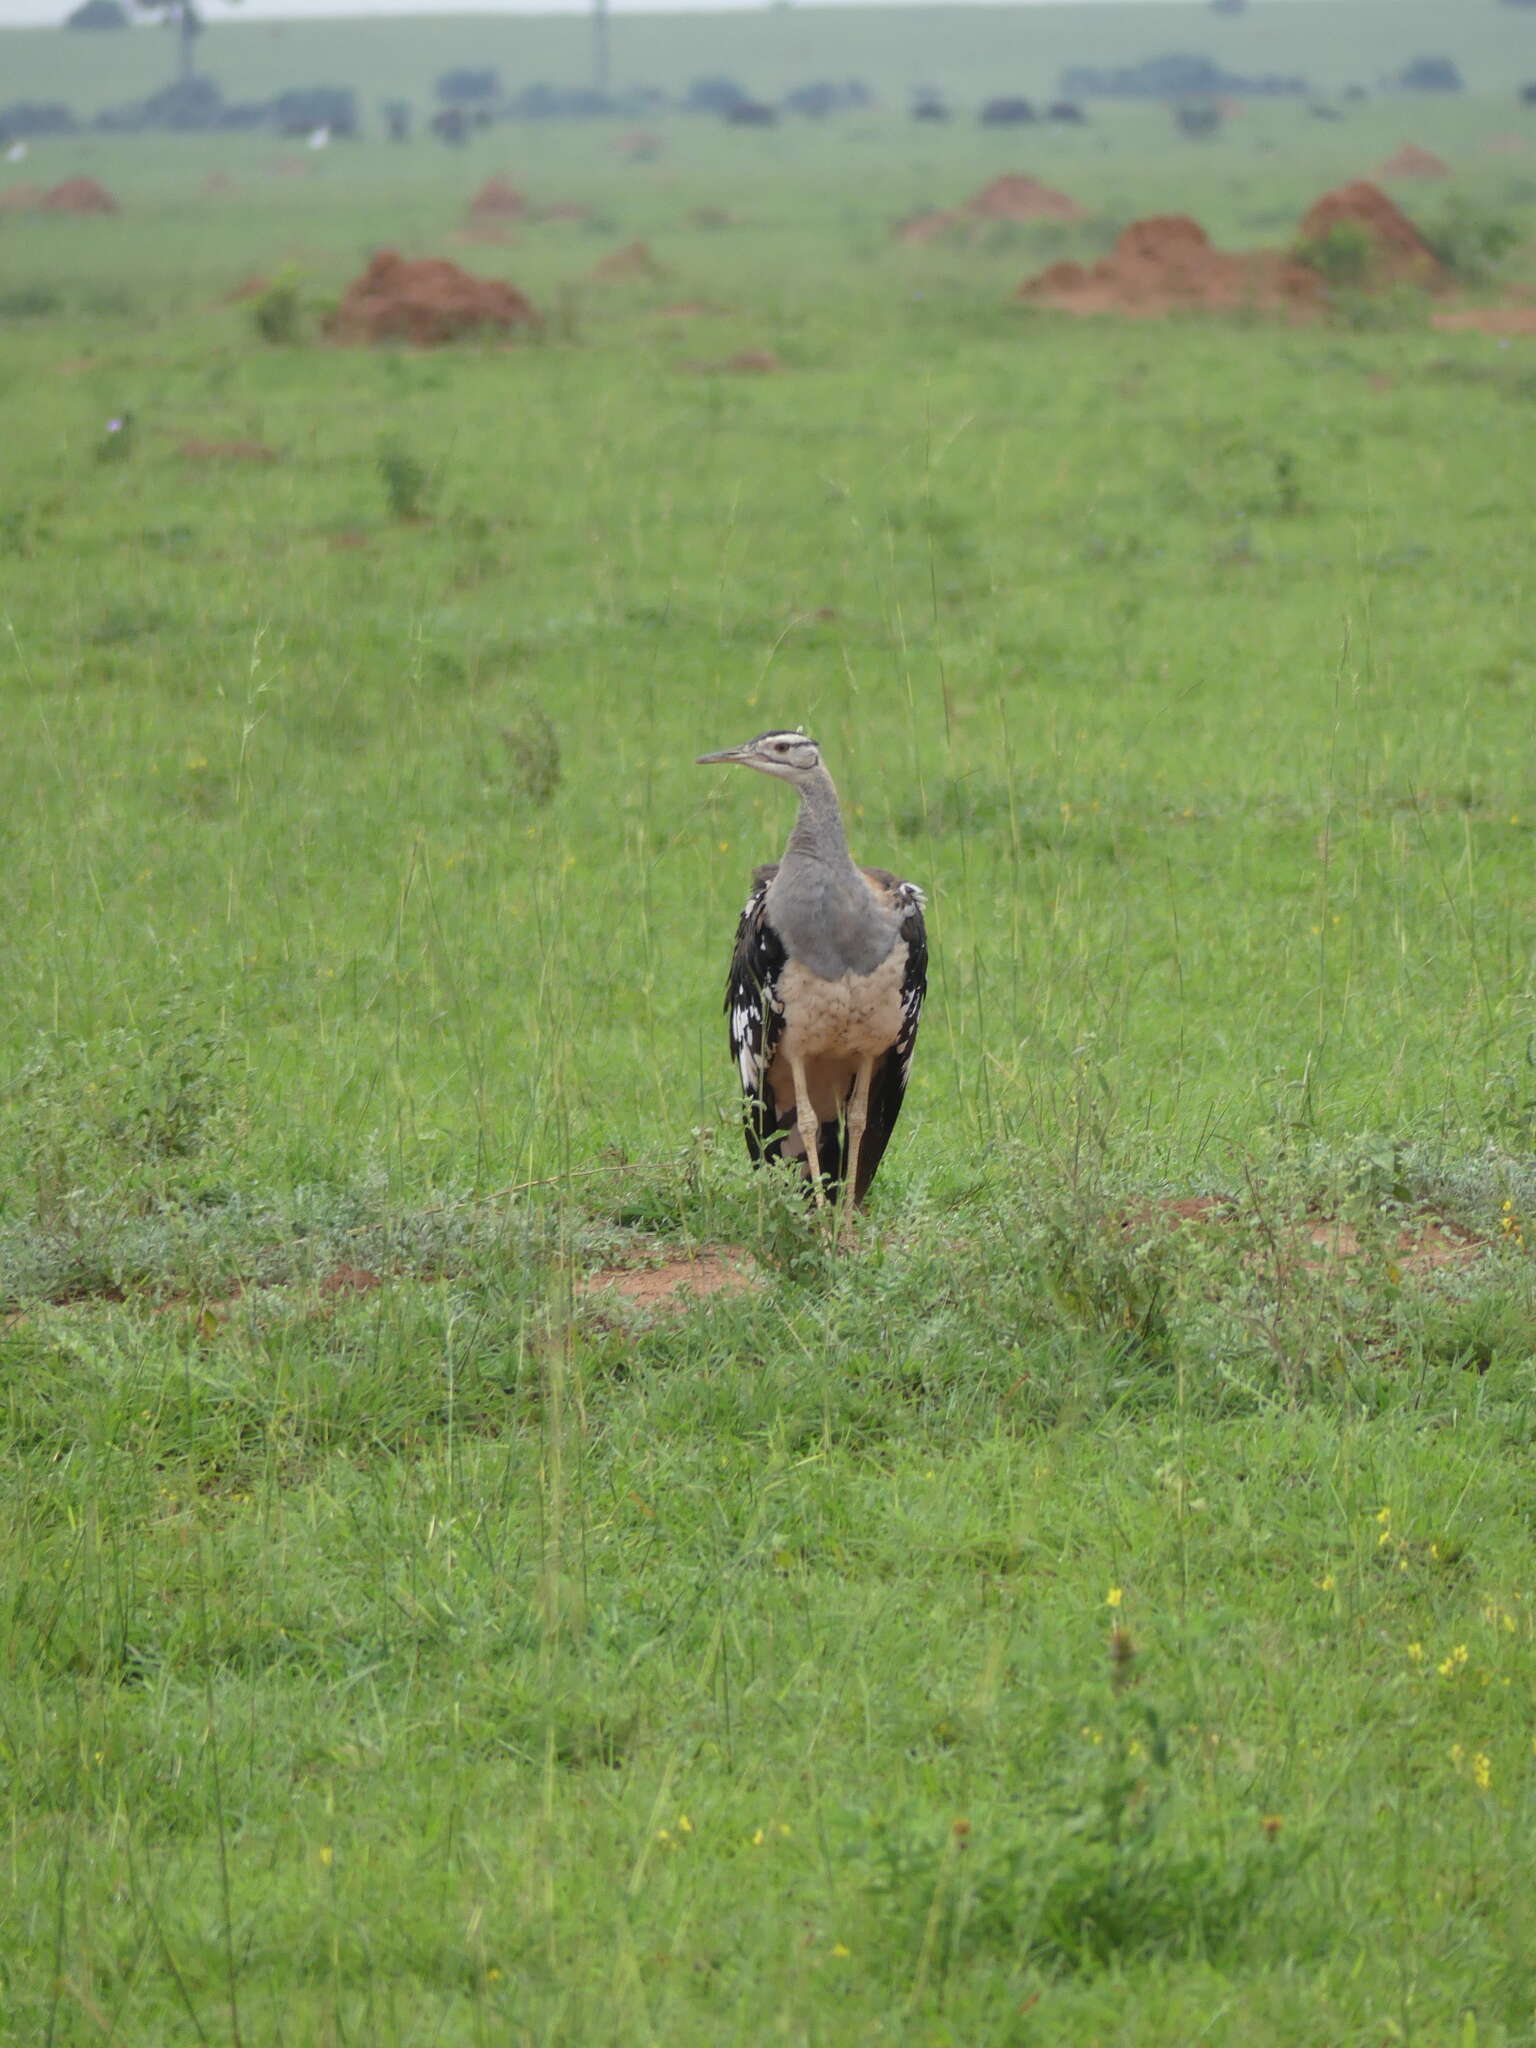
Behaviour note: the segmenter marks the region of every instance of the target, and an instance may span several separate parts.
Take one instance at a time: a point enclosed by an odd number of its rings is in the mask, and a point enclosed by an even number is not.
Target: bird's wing
[[[901,1111],[915,1048],[927,981],[928,950],[924,917],[925,898],[919,886],[881,870],[865,870],[899,920],[899,937],[906,944],[907,956],[900,997],[900,1020],[895,1041],[877,1062],[871,1082],[867,1125],[860,1153],[854,1199],[861,1203],[873,1179]]]
[[[754,1159],[761,1157],[780,1121],[766,1081],[784,1021],[777,989],[786,958],[783,942],[764,914],[767,890],[778,870],[775,864],[756,869],[752,888],[741,915],[727,982],[725,1005],[732,1053],[739,1071],[747,1107],[747,1140]]]
[[[908,953],[901,994],[901,1021],[894,1049],[900,1068],[901,1086],[904,1092],[909,1076],[927,984],[928,951],[924,913],[925,899],[922,889],[907,880],[895,884],[896,906],[901,913],[900,935],[907,945]]]

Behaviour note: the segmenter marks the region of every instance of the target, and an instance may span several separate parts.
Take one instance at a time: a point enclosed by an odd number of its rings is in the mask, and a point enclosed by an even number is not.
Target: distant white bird
[[[328,146],[331,138],[329,126],[321,125],[312,131],[307,138],[307,146],[312,150],[322,150]]]
[[[26,160],[28,153],[28,145],[23,141],[16,141],[9,146],[5,153],[5,160],[9,163],[16,164]]]

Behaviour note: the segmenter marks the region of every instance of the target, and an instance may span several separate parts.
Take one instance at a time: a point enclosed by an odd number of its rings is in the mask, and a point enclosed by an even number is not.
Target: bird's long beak
[[[746,759],[750,749],[744,745],[733,748],[701,755],[696,758],[696,765],[706,765],[741,762]]]

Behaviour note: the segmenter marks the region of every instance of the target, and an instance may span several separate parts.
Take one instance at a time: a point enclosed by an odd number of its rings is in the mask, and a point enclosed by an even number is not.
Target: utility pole
[[[609,89],[610,67],[609,44],[609,0],[593,0],[593,79],[595,90],[606,95]]]

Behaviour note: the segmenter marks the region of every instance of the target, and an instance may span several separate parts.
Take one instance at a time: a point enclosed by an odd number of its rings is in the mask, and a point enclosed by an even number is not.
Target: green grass
[[[671,123],[660,164],[618,169],[605,130],[493,135],[457,157],[364,144],[286,180],[255,141],[82,145],[126,209],[112,221],[6,218],[0,248],[0,1613],[0,2039],[22,2042],[1529,2042],[1533,2009],[1530,1463],[1536,1415],[1531,534],[1535,344],[1432,331],[1421,306],[1355,307],[1330,326],[1072,323],[1008,303],[1019,277],[1155,206],[1194,209],[1228,245],[1283,240],[1309,198],[1411,137],[1457,162],[1456,201],[1413,193],[1426,224],[1505,218],[1523,234],[1494,281],[1527,281],[1536,192],[1482,142],[1507,110],[1476,101],[1322,127],[1275,108],[1194,149],[1146,109],[1028,144],[877,119],[754,137]],[[718,996],[744,879],[788,829],[783,791],[691,766],[694,754],[802,718],[826,746],[860,852],[929,887],[935,970],[911,1096],[855,1255],[832,1256],[787,1192],[741,1157]],[[381,241],[507,273],[554,316],[543,340],[423,354],[331,350],[318,316]],[[889,221],[1013,167],[1068,187],[1094,217],[967,247],[892,245]],[[743,1246],[764,1285],[649,1318],[587,1287],[594,1271]],[[467,252],[447,240],[475,183],[494,168],[599,215]],[[257,272],[298,292],[298,340],[274,346],[229,289]],[[581,282],[598,254],[642,235],[673,276],[608,294]],[[759,379],[690,371],[750,346],[788,366]],[[271,463],[190,460],[185,441],[261,441]],[[1482,1255],[1428,1268],[1428,1216]]]

